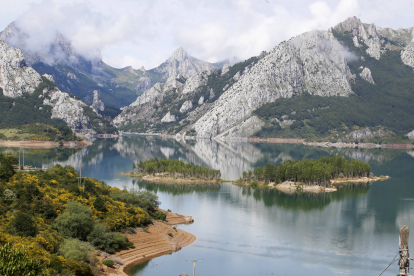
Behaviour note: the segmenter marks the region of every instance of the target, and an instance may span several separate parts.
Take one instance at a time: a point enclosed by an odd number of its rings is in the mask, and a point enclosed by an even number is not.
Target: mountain
[[[126,130],[153,133],[185,134],[199,137],[225,139],[247,137],[300,137],[314,139],[335,136],[337,140],[343,134],[366,127],[383,127],[389,129],[380,133],[390,133],[402,137],[414,129],[414,111],[412,107],[414,96],[414,28],[393,30],[389,28],[378,28],[373,24],[362,23],[359,19],[353,17],[325,31],[312,31],[299,35],[281,43],[271,51],[232,66],[226,65],[221,69],[202,72],[185,79],[177,74],[163,85],[156,84],[113,120],[114,124],[121,129]]]
[[[137,96],[157,82],[165,82],[171,74],[191,75],[202,70],[219,68],[219,65],[215,65],[202,61],[190,56],[181,48],[177,49],[168,60],[155,69],[145,70],[145,68],[135,69],[129,66],[121,69],[114,68],[102,62],[100,51],[96,49],[90,58],[78,53],[70,41],[58,32],[53,42],[41,48],[30,45],[30,35],[21,30],[16,22],[12,22],[0,35],[0,38],[13,47],[20,48],[26,58],[26,63],[41,74],[47,74],[52,75],[59,89],[70,93],[80,98],[89,105],[93,103],[94,91],[98,91],[102,100],[106,106],[117,108],[127,106],[135,100]]]
[[[110,123],[96,113],[86,104],[77,98],[61,91],[56,87],[52,76],[46,74],[42,76],[32,68],[28,66],[23,54],[19,49],[10,47],[0,38],[0,127],[26,124],[39,123],[45,123],[54,126],[59,126],[66,125],[75,133],[81,136],[93,136],[97,133],[102,133],[102,128]]]

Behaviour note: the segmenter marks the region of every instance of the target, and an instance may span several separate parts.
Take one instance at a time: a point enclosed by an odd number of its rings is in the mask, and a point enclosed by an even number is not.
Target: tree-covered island
[[[387,177],[375,177],[371,171],[370,165],[362,161],[352,160],[347,160],[344,158],[335,156],[333,157],[322,157],[318,160],[314,159],[306,160],[289,160],[285,161],[278,166],[268,163],[263,167],[257,167],[253,171],[244,171],[242,177],[234,183],[237,184],[250,185],[254,187],[261,186],[273,186],[279,189],[298,189],[309,190],[313,189],[327,191],[336,191],[333,185],[337,183],[354,182],[369,182],[389,178]]]
[[[156,157],[145,161],[141,161],[138,163],[133,163],[133,172],[128,173],[127,175],[135,177],[139,177],[145,180],[161,182],[210,182],[214,181],[217,182],[221,181],[221,174],[220,170],[209,169],[203,166],[193,165],[190,163],[186,163],[182,160],[175,160],[162,158],[161,160]]]

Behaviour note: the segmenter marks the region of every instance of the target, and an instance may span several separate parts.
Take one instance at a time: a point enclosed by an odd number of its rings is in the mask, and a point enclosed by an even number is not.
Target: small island
[[[335,156],[333,157],[322,157],[318,160],[314,159],[300,161],[298,160],[289,160],[285,161],[278,166],[268,163],[263,167],[257,167],[253,171],[243,172],[243,176],[238,180],[231,183],[239,185],[246,185],[254,187],[266,187],[275,188],[284,192],[292,193],[297,191],[316,192],[332,192],[337,191],[337,185],[351,182],[356,183],[365,183],[375,181],[388,179],[389,176],[374,177],[369,164],[362,161],[352,160],[347,160],[344,158]]]
[[[195,165],[180,160],[164,159],[166,158],[159,159],[156,157],[145,161],[141,161],[138,163],[133,163],[133,171],[123,175],[134,177],[138,177],[148,181],[167,183],[203,183],[220,182],[221,173],[220,170],[209,169],[203,166]]]

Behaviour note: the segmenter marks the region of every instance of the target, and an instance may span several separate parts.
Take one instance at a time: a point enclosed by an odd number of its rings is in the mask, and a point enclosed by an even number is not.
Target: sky
[[[325,30],[343,21],[348,17],[355,16],[365,23],[374,23],[378,27],[407,28],[414,26],[414,0],[345,0],[337,1],[291,0],[287,1],[273,0],[107,0],[0,0],[0,31],[15,20],[19,27],[31,35],[31,47],[42,47],[54,39],[57,31],[69,38],[76,51],[88,57],[96,54],[98,48],[105,63],[117,68],[131,66],[136,69],[143,66],[147,69],[154,68],[166,60],[177,47],[183,47],[191,56],[211,62],[217,62],[228,58],[242,60],[258,55],[263,51],[269,51],[283,41],[307,31],[316,29]]]

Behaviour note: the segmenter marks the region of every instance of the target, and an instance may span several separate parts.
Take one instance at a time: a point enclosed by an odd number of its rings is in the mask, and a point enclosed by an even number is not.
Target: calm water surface
[[[192,275],[192,263],[184,261],[190,259],[205,259],[196,264],[196,275],[378,275],[390,262],[398,251],[398,234],[400,226],[405,224],[414,230],[414,151],[344,149],[346,150],[313,148],[295,145],[289,145],[217,142],[213,141],[181,142],[154,137],[128,136],[117,140],[96,140],[92,146],[82,150],[25,150],[25,162],[34,166],[52,166],[57,163],[73,166],[84,175],[104,180],[110,185],[121,188],[138,187],[156,192],[160,199],[162,208],[195,217],[195,224],[177,226],[196,235],[197,239],[194,243],[173,254],[162,256],[132,267],[129,271],[134,275],[177,275],[186,272]],[[232,180],[239,178],[242,172],[270,162],[276,164],[288,159],[318,158],[333,155],[369,162],[375,175],[390,175],[391,179],[370,185],[366,184],[344,187],[340,191],[329,194],[299,194],[287,195],[274,190],[234,186],[230,184],[172,185],[154,184],[136,180],[121,175],[119,173],[131,171],[133,161],[145,160],[153,157],[178,159],[220,170],[224,179]],[[398,267],[395,263],[382,275],[395,275]],[[16,149],[2,148],[2,152],[16,152]],[[410,237],[410,247],[414,241]]]

